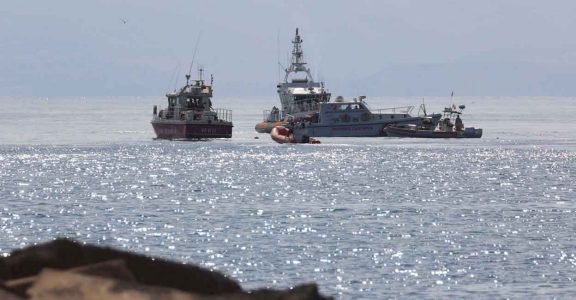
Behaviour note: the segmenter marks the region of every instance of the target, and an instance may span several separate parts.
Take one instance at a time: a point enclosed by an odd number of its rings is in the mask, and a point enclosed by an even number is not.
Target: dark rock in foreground
[[[61,239],[15,251],[8,257],[0,259],[0,299],[179,299],[284,299],[288,300],[311,299],[332,299],[320,295],[315,284],[301,285],[289,290],[276,290],[262,289],[248,292],[243,290],[237,282],[221,273],[191,265],[187,265],[162,259],[158,259],[115,249],[90,245],[84,245],[68,240]]]

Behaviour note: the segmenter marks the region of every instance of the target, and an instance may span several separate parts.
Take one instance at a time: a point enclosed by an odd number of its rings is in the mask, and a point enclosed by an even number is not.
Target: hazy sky
[[[285,67],[295,28],[300,28],[305,56],[313,72],[335,94],[351,95],[404,96],[449,95],[452,90],[461,95],[576,95],[576,0],[440,0],[310,1],[298,0],[282,1],[246,0],[210,1],[104,0],[82,1],[16,1],[4,0],[0,6],[0,95],[69,96],[113,95],[161,95],[174,88],[177,73],[180,86],[191,62],[197,37],[200,41],[195,63],[204,64],[207,74],[214,74],[215,95],[228,96],[275,96],[278,77],[278,56]]]

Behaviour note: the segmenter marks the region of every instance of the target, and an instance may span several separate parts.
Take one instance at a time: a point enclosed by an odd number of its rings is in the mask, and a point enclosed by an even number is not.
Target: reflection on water
[[[140,107],[132,109],[136,101],[149,102],[157,99],[115,98],[121,104],[87,98],[82,101],[95,110],[76,117],[63,99],[58,109],[39,109],[26,116],[23,111],[4,117],[2,125],[10,130],[0,132],[0,197],[3,204],[0,211],[0,253],[6,253],[15,248],[62,235],[89,242],[111,245],[196,263],[228,273],[248,287],[285,286],[315,280],[326,294],[343,294],[342,298],[427,297],[524,297],[553,296],[564,298],[574,293],[573,275],[576,264],[574,233],[576,153],[568,115],[573,106],[548,117],[527,113],[524,120],[495,109],[493,114],[475,115],[474,105],[467,103],[470,116],[464,121],[485,128],[486,137],[478,140],[419,140],[372,138],[359,139],[325,138],[322,145],[276,145],[263,134],[255,141],[253,127],[261,112],[235,112],[234,139],[203,142],[153,141],[148,118]],[[489,106],[477,99],[478,110],[485,112]],[[98,100],[116,108],[99,109]],[[29,108],[38,100],[25,100],[23,106]],[[33,115],[35,122],[22,122]],[[233,110],[235,101],[227,100]]]

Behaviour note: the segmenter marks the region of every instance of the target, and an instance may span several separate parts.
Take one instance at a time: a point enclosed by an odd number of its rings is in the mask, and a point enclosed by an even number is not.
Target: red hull
[[[232,125],[222,124],[197,124],[175,123],[166,123],[152,122],[152,125],[156,134],[158,139],[192,139],[215,138],[232,138]]]

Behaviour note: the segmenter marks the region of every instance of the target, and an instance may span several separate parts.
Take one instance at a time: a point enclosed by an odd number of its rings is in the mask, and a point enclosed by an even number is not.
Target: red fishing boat
[[[199,70],[200,75],[198,80],[194,80],[190,83],[190,74],[186,75],[186,85],[179,90],[166,95],[168,102],[168,107],[157,112],[157,105],[153,109],[153,118],[151,123],[158,139],[194,139],[217,138],[231,138],[233,125],[232,122],[232,114],[231,110],[225,109],[217,109],[213,108],[211,98],[213,93],[212,86],[212,78],[209,86],[202,78],[203,69]]]

